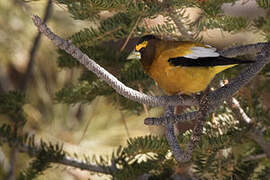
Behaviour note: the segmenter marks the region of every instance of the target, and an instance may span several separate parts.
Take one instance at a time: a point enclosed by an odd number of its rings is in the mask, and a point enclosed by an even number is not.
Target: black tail
[[[188,66],[195,67],[212,66],[223,66],[237,64],[242,64],[253,63],[256,61],[248,60],[243,60],[235,58],[229,58],[221,56],[217,57],[207,57],[195,59],[185,58],[187,57],[182,57],[170,58],[168,61],[171,65],[176,66]]]

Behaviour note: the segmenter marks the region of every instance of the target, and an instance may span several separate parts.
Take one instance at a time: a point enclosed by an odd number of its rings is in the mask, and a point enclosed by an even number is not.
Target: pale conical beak
[[[128,60],[131,59],[141,59],[141,54],[139,52],[135,51],[135,48],[129,55],[127,58]]]

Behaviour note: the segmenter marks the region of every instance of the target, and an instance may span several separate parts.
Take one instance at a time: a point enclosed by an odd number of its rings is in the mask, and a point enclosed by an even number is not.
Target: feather
[[[184,57],[169,58],[168,62],[172,65],[175,66],[186,66],[201,67],[205,67],[210,66],[208,67],[215,66],[224,66],[236,64],[239,64],[252,63],[256,61],[247,60],[243,60],[234,58],[229,58],[221,56],[217,57],[206,57],[194,59],[192,59]]]
[[[184,56],[184,57],[192,59],[197,59],[203,57],[216,57],[220,56],[220,54],[216,52],[216,48],[210,47],[212,46],[207,45],[207,47],[193,47],[189,50],[193,51],[189,54]]]

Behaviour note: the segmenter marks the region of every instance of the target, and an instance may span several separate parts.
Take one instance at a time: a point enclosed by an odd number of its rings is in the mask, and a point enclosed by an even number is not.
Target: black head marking
[[[142,55],[147,46],[149,42],[149,40],[157,39],[159,39],[155,37],[157,36],[151,35],[146,35],[142,37],[138,40],[138,41],[136,45],[135,51],[136,49],[136,51],[141,53]]]

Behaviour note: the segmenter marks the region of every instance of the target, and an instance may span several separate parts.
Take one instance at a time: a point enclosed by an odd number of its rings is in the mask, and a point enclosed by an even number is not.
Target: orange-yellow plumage
[[[189,42],[169,42],[164,43],[159,42],[157,45],[155,60],[152,64],[150,69],[148,73],[158,84],[158,85],[168,93],[171,94],[179,93],[180,92],[184,94],[190,94],[202,91],[206,89],[208,85],[216,74],[235,65],[224,66],[204,67],[190,67],[172,66],[168,61],[169,58],[183,56],[192,53],[191,47],[198,46],[204,46],[201,44]]]

